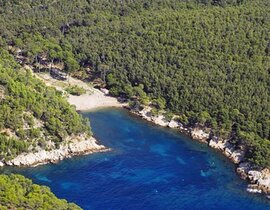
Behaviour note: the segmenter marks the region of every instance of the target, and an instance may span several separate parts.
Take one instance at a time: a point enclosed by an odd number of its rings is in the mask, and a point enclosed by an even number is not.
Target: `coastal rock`
[[[173,119],[171,121],[167,121],[164,116],[161,114],[157,116],[152,116],[151,107],[146,106],[143,110],[139,111],[132,111],[136,114],[147,120],[152,122],[158,125],[165,126],[172,128],[179,128],[180,131],[190,135],[194,139],[204,142],[208,142],[209,146],[220,151],[234,163],[239,165],[236,170],[239,175],[242,179],[249,180],[251,184],[248,184],[247,191],[251,193],[262,193],[266,194],[266,196],[270,197],[270,169],[259,170],[253,166],[249,162],[245,162],[245,147],[240,145],[236,148],[233,144],[230,143],[228,139],[224,140],[225,139],[220,139],[213,135],[209,141],[210,136],[210,132],[208,132],[207,128],[196,127],[192,128],[185,127],[179,122]]]
[[[258,185],[254,184],[249,184],[247,188],[247,191],[251,193],[262,193],[262,190],[258,189]]]
[[[190,132],[191,132],[189,128],[182,126],[179,127],[180,132],[185,133],[187,135],[191,135]]]
[[[191,130],[191,134],[192,138],[203,142],[207,142],[206,141],[209,137],[210,136],[209,133],[204,132],[203,130],[198,128],[195,128]]]
[[[262,176],[262,173],[258,171],[252,170],[250,171],[248,171],[248,176],[249,180],[253,182],[254,183],[259,180]]]
[[[88,154],[96,152],[102,152],[110,150],[108,149],[102,145],[98,145],[93,137],[90,137],[90,138],[80,141],[77,139],[71,142],[64,145],[60,145],[59,149],[49,150],[51,151],[42,150],[32,153],[24,153],[18,156],[11,160],[6,162],[6,165],[25,166],[36,166],[41,164],[50,163],[55,163],[66,158],[82,154]]]
[[[179,122],[173,119],[169,122],[168,127],[172,128],[176,128],[183,127],[183,125]]]
[[[234,150],[233,146],[229,145],[231,144],[225,143],[227,144],[225,150],[224,149],[224,153],[227,157],[231,157],[232,153],[233,155]]]
[[[142,118],[146,120],[154,123],[161,126],[165,127],[169,125],[169,123],[162,114],[156,115],[158,116],[153,116],[151,113],[152,108],[147,106],[143,108],[144,109],[138,112],[133,112],[133,113],[138,115],[142,117]]]
[[[151,112],[152,108],[149,106],[145,106],[141,111],[131,110],[131,112],[137,115],[138,115],[144,119],[151,122],[155,123],[157,125],[163,126],[163,127],[178,128],[182,129],[183,127],[183,125],[178,121],[173,119],[169,121],[165,118],[165,117],[161,112],[159,115],[155,116],[153,116]]]
[[[163,115],[157,115],[159,116],[152,117],[152,121],[156,124],[164,127],[168,126],[169,122],[167,121]]]
[[[226,146],[226,141],[220,140],[216,137],[214,136],[209,142],[209,146],[215,149],[219,149],[218,150],[224,151]]]
[[[270,193],[270,177],[266,177],[259,179],[258,182],[257,182],[261,189],[266,193]]]
[[[143,110],[139,111],[139,115],[144,119],[148,121],[149,121],[153,120],[151,118],[151,108],[149,107],[145,107]]]
[[[270,170],[268,169],[264,169],[262,170],[250,170],[247,172],[248,176],[248,179],[253,183],[255,184],[251,185],[254,192],[256,188],[257,192],[266,193],[264,194],[269,195],[270,193]],[[249,187],[250,189],[250,186]]]
[[[109,90],[105,88],[101,88],[100,91],[104,93],[105,95],[109,95]]]
[[[243,179],[247,179],[253,184],[249,184],[247,190],[248,192],[257,193],[264,193],[269,196],[270,192],[270,170],[268,169],[259,170],[255,169],[252,169],[252,166],[247,162],[242,162],[244,163],[240,163],[238,169],[237,167],[237,172],[240,176]]]
[[[91,151],[91,153],[97,151],[104,150],[105,148],[105,146],[97,144],[95,139],[93,137],[91,141],[91,139],[85,141],[73,142],[68,145],[69,152],[73,154],[80,153],[86,151]]]
[[[244,163],[240,163],[236,170],[239,175],[241,179],[247,179],[248,177],[248,170],[249,172],[251,165],[250,167],[250,163],[246,162],[242,162]]]
[[[245,151],[240,149],[236,150],[234,149],[233,145],[228,142],[228,140],[220,140],[216,137],[214,136],[213,138],[209,140],[209,144],[208,145],[213,148],[222,151],[225,155],[225,156],[229,157],[236,165],[244,160]]]
[[[240,150],[236,150],[231,154],[230,159],[236,164],[237,164],[243,161],[245,156],[245,151],[243,150],[238,149]]]

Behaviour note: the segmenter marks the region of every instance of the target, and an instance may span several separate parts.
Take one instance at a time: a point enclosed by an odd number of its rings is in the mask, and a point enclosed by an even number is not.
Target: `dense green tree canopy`
[[[65,200],[59,199],[51,192],[49,188],[44,186],[40,186],[33,184],[31,180],[27,179],[20,175],[15,175],[13,174],[8,176],[6,175],[0,175],[0,209],[3,210],[17,209],[24,210],[39,210],[37,209],[44,210],[50,210],[54,209],[61,210],[77,210],[82,209],[72,203],[69,203]]]
[[[24,50],[33,63],[37,56],[44,53],[57,62],[65,62],[65,68],[68,73],[87,67],[95,75],[106,81],[111,93],[137,99],[144,103],[150,99],[155,103],[157,108],[164,108],[180,115],[185,124],[200,123],[213,128],[215,134],[225,138],[229,138],[236,144],[247,144],[249,149],[249,159],[257,164],[264,166],[269,166],[270,160],[270,150],[269,146],[270,132],[270,78],[270,2],[266,0],[180,0],[140,0],[136,1],[126,0],[95,0],[91,1],[83,0],[76,1],[66,0],[56,1],[50,0],[40,1],[32,1],[28,0],[18,1],[0,1],[0,33],[2,45],[14,45]],[[58,121],[56,120],[51,123],[57,125]]]
[[[31,145],[33,150],[38,146],[45,149],[54,149],[47,147],[47,142],[52,141],[56,147],[62,142],[64,141],[67,136],[85,133],[91,134],[89,125],[62,96],[60,92],[58,92],[53,88],[46,87],[39,79],[35,78],[29,70],[21,70],[12,57],[4,50],[0,50],[0,108],[0,161],[7,160],[23,152],[28,152]]]

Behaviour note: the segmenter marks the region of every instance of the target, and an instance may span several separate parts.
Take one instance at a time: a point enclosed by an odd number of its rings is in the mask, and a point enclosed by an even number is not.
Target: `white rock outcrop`
[[[167,121],[163,115],[160,115],[152,117],[152,121],[156,124],[164,127],[168,126],[169,122]]]
[[[266,177],[265,177],[258,179],[258,184],[263,186],[267,188],[268,188],[268,189],[270,193],[270,176]]]
[[[237,149],[239,150],[234,150],[231,155],[230,158],[232,161],[233,162],[236,164],[238,164],[244,160],[245,158],[245,151],[243,150]]]
[[[262,173],[258,171],[253,170],[249,170],[251,171],[248,171],[248,177],[250,181],[255,182],[259,180],[262,176]]]
[[[225,150],[227,141],[220,140],[216,137],[214,136],[213,138],[209,140],[209,146],[213,148],[218,150],[223,151]]]
[[[48,163],[55,163],[66,158],[67,158],[78,155],[84,154],[88,154],[96,152],[102,152],[110,150],[108,149],[102,145],[97,144],[96,139],[92,137],[89,138],[84,140],[78,141],[80,140],[75,140],[71,142],[64,145],[60,145],[59,149],[54,149],[49,151],[43,150],[41,150],[37,152],[25,153],[21,154],[13,159],[9,161],[6,162],[6,165],[23,166],[35,166]]]
[[[139,111],[138,115],[142,117],[144,119],[148,121],[151,121],[152,120],[151,115],[151,107],[145,107],[143,110]],[[136,114],[137,114],[137,112],[133,112]]]
[[[249,184],[247,190],[248,192],[257,193],[265,193],[267,197],[268,196],[270,195],[270,169],[264,168],[266,169],[261,170],[257,169],[253,169],[253,167],[247,162],[242,162],[244,163],[240,163],[237,169],[237,171],[241,178],[249,180],[252,184]]]
[[[194,128],[191,130],[191,134],[192,138],[200,141],[206,141],[209,137],[210,136],[208,132],[207,134],[204,130],[194,127],[196,128]]]
[[[184,126],[178,121],[173,119],[169,122],[168,127],[173,128],[179,128]]]

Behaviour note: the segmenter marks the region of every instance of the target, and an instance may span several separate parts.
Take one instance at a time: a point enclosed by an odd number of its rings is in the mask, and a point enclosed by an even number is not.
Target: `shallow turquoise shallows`
[[[55,165],[48,165],[35,168],[18,169],[6,168],[5,172],[17,172],[33,179],[35,183],[48,185],[56,195],[76,203],[85,209],[102,210],[176,210],[180,209],[187,210],[210,210],[214,209],[221,210],[270,210],[270,202],[261,196],[248,194],[245,189],[247,183],[239,179],[234,170],[234,166],[219,154],[206,146],[190,139],[170,129],[157,127],[131,115],[127,111],[120,109],[107,109],[83,114],[90,118],[93,131],[97,139],[106,146],[112,148],[111,152],[96,154],[65,160]]]

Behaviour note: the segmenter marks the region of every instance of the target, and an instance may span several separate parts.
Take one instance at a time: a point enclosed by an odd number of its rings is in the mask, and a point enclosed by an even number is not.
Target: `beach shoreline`
[[[70,104],[75,106],[77,111],[91,111],[103,108],[118,107],[120,108],[125,106],[128,104],[119,102],[115,97],[108,96],[99,90],[98,89],[94,89],[92,94],[84,94],[79,96],[69,95],[68,97],[68,101]]]
[[[64,81],[60,81],[51,77],[49,74],[45,73],[34,73],[35,76],[41,80],[48,86],[54,87],[55,88],[59,91],[61,91],[66,97],[68,102],[75,107],[77,111],[89,111],[98,109],[102,108],[119,107],[124,107],[128,105],[127,103],[123,103],[121,102],[115,97],[110,96],[106,94],[100,90],[93,87],[85,82],[70,76],[69,77],[68,79]],[[77,86],[85,90],[85,93],[80,95],[74,95],[67,93],[65,89],[70,86]]]
[[[38,148],[37,151],[31,151],[22,153],[15,157],[10,160],[6,160],[0,161],[0,167],[7,166],[30,167],[34,167],[50,163],[56,163],[64,159],[69,158],[76,156],[82,155],[86,155],[99,152],[107,152],[112,150],[103,145],[93,136],[89,136],[86,134],[80,134],[76,136],[69,136],[60,144],[58,148],[54,148],[49,150]],[[53,87],[62,92],[64,96],[66,96],[69,103],[74,106],[77,111],[87,111],[92,110],[97,108],[114,107],[121,107],[125,104],[120,103],[117,99],[113,97],[107,96],[99,90],[93,88],[82,81],[71,77],[66,81],[60,81],[51,77],[49,74],[43,73],[33,73],[31,65],[24,68],[31,70],[34,75],[48,86]],[[77,85],[85,89],[86,93],[82,95],[78,96],[74,96],[67,93],[65,88],[71,85]]]
[[[68,102],[75,107],[77,111],[84,112],[107,108],[117,107],[118,108],[127,108],[131,113],[157,125],[165,127],[177,129],[181,132],[189,136],[194,140],[197,140],[220,152],[228,158],[235,164],[237,173],[239,174],[240,178],[247,180],[249,183],[247,191],[253,193],[264,193],[269,199],[270,193],[270,169],[258,169],[245,160],[245,156],[244,149],[237,149],[230,143],[228,139],[220,139],[217,137],[211,135],[211,131],[207,128],[197,126],[193,127],[185,126],[173,118],[170,121],[165,118],[165,113],[158,114],[157,116],[151,115],[151,106],[144,106],[142,110],[135,110],[129,107],[127,103],[120,103],[117,98],[108,95],[99,90],[89,86],[83,81],[71,77],[66,83],[70,85],[77,85],[85,89],[87,93],[77,96],[66,94]],[[49,86],[53,86],[59,90],[65,92],[64,88],[58,85],[58,81],[47,75],[47,78],[36,76],[40,78]]]

